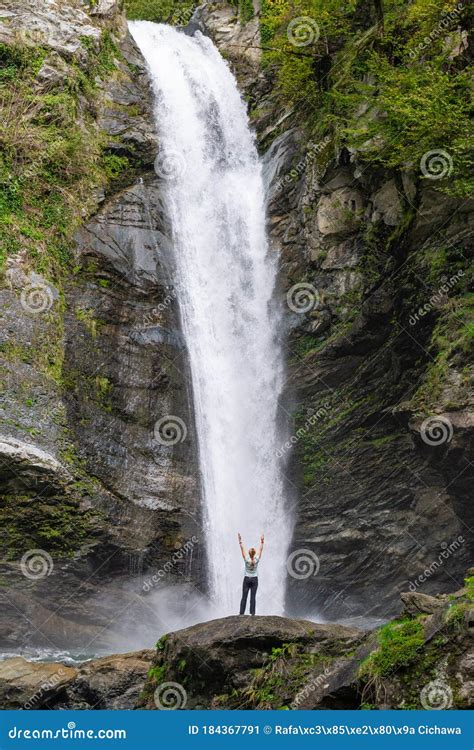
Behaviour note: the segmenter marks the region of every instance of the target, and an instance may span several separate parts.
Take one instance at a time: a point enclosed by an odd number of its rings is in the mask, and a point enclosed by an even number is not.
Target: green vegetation
[[[304,411],[297,412],[295,416],[295,434],[298,439],[298,450],[304,469],[303,479],[306,487],[313,487],[317,482],[328,486],[334,481],[339,462],[338,455],[344,457],[348,449],[361,442],[355,438],[359,429],[356,425],[362,423],[367,415],[376,408],[377,404],[375,393],[353,401],[350,391],[331,395],[331,403],[320,400],[312,403],[313,419]],[[396,434],[374,440],[374,446],[379,447],[396,438]],[[333,432],[339,430],[342,425],[348,436],[344,439],[334,440]],[[351,423],[350,429],[347,423]]]
[[[413,0],[389,0],[382,5],[374,0],[350,0],[340,3],[335,0],[262,0],[261,43],[264,50],[264,63],[274,71],[281,101],[286,106],[291,103],[312,137],[320,137],[330,132],[339,144],[359,149],[359,160],[401,169],[411,166],[419,173],[422,156],[431,151],[446,151],[439,164],[427,164],[428,173],[437,168],[451,175],[450,181],[441,183],[444,190],[463,197],[472,191],[472,139],[469,122],[470,104],[469,72],[462,56],[453,57],[460,38],[457,27],[467,28],[469,24],[467,7],[460,11],[454,0]]]
[[[81,210],[90,204],[92,187],[101,181],[98,165],[99,148],[94,130],[80,127],[77,116],[77,91],[82,89],[83,74],[73,74],[65,80],[64,90],[37,94],[35,79],[46,56],[45,49],[0,45],[0,56],[7,72],[0,79],[0,107],[3,125],[0,137],[0,268],[4,263],[7,252],[26,251],[38,271],[57,279],[69,260],[69,237],[81,219]]]
[[[116,68],[116,60],[122,59],[122,55],[109,30],[105,29],[101,36],[100,42],[92,41],[90,37],[85,36],[81,38],[82,44],[89,51],[87,69],[87,74],[92,80],[92,85],[95,85],[95,76],[105,77],[108,74],[112,73]]]
[[[252,679],[249,685],[242,690],[234,690],[229,694],[224,694],[216,699],[216,704],[235,709],[290,709],[293,702],[297,701],[300,693],[304,699],[305,686],[310,685],[310,690],[315,688],[319,681],[325,679],[320,677],[331,664],[334,657],[329,654],[306,652],[301,645],[293,643],[283,643],[281,647],[274,647],[262,666],[253,670]],[[349,656],[349,652],[344,655]]]
[[[189,21],[195,9],[199,3],[195,0],[125,0],[125,6],[127,17],[132,20],[145,20],[176,25],[186,25]]]
[[[239,19],[241,24],[244,25],[250,21],[254,16],[254,9],[253,0],[238,0],[238,3],[234,2],[235,5],[238,5],[239,13]]]
[[[26,550],[37,548],[47,550],[52,556],[67,557],[72,556],[78,549],[82,542],[90,538],[91,529],[94,522],[95,514],[90,512],[85,513],[79,512],[77,500],[62,496],[43,497],[32,495],[11,494],[2,496],[2,503],[0,509],[0,519],[2,530],[0,542],[0,553],[5,560],[17,560]]]
[[[466,592],[466,596],[469,602],[474,602],[474,576],[471,576],[467,578],[466,577],[465,582]]]
[[[0,112],[2,119],[0,142],[0,273],[4,268],[7,255],[17,255],[25,272],[33,270],[43,275],[58,291],[50,310],[41,313],[41,325],[37,326],[36,335],[25,343],[3,342],[0,353],[7,361],[19,361],[32,366],[63,386],[63,315],[64,311],[63,282],[74,270],[71,253],[72,238],[76,230],[96,207],[96,195],[105,188],[121,186],[140,161],[132,152],[128,156],[111,153],[109,140],[99,128],[96,117],[103,95],[99,78],[124,77],[116,64],[123,58],[110,28],[104,28],[100,38],[84,36],[79,39],[86,53],[79,61],[64,58],[61,78],[45,82],[38,75],[52,53],[47,48],[26,46],[20,37],[10,45],[0,44]],[[94,339],[101,326],[90,310],[77,310],[76,314]],[[103,378],[96,378],[94,390],[106,409],[111,410],[109,399],[110,384]],[[109,283],[105,278],[97,282],[105,288]],[[137,114],[138,106],[134,105],[132,114]]]
[[[104,29],[99,40],[94,37],[83,36],[80,41],[88,55],[80,65],[70,60],[60,82],[46,85],[39,84],[38,75],[49,54],[43,47],[26,47],[20,40],[10,45],[0,44],[0,113],[3,118],[0,138],[0,271],[4,266],[7,254],[23,252],[30,266],[58,284],[70,268],[70,244],[73,233],[95,206],[94,191],[120,180],[133,166],[128,157],[111,154],[104,134],[100,132],[95,121],[97,103],[102,94],[96,80],[122,74],[117,69],[117,63],[122,57],[111,31]]]
[[[361,665],[359,672],[359,677],[384,677],[389,675],[397,668],[408,665],[416,659],[420,648],[424,645],[424,634],[422,622],[417,619],[405,619],[391,622],[381,628],[378,634],[379,648],[368,657]]]
[[[123,172],[127,170],[129,166],[129,159],[126,157],[121,157],[114,154],[106,154],[103,157],[102,161],[106,175],[109,181],[117,180]]]
[[[466,617],[472,609],[472,605],[474,602],[474,575],[465,579],[465,594],[459,599],[453,602],[449,608],[446,618],[446,626],[448,629],[457,633],[463,629]]]
[[[42,314],[42,326],[37,329],[36,334],[26,343],[21,343],[10,340],[6,340],[0,343],[0,358],[8,362],[21,362],[31,365],[59,385],[62,383],[62,370],[64,354],[63,345],[64,321],[63,323],[64,300],[61,294],[50,310]]]
[[[235,654],[224,667],[225,676],[216,678],[213,670],[193,674],[192,667],[184,657],[165,659],[166,635],[157,643],[158,661],[149,673],[150,681],[145,685],[144,700],[150,700],[157,685],[167,679],[189,685],[189,693],[206,707],[217,709],[286,710],[305,707],[332,708],[340,702],[348,707],[369,710],[384,708],[386,704],[393,708],[413,710],[423,708],[423,690],[431,681],[442,680],[452,692],[454,708],[467,708],[468,696],[460,694],[460,659],[469,649],[469,619],[466,615],[471,612],[474,595],[474,576],[465,579],[465,591],[456,595],[454,603],[433,615],[424,614],[391,621],[372,633],[367,633],[360,641],[331,639],[315,642],[283,642],[262,654],[261,666],[252,669],[248,661],[245,673],[240,668],[238,685],[235,681]],[[331,693],[328,688],[332,681]]]
[[[113,385],[107,377],[99,374],[90,374],[69,368],[66,373],[63,374],[62,385],[71,392],[78,394],[78,396],[86,401],[94,403],[95,407],[107,412],[112,412],[113,408],[112,399]]]
[[[300,358],[304,358],[307,354],[316,352],[326,344],[324,337],[316,337],[310,334],[302,334],[296,341],[292,353]]]
[[[378,438],[369,439],[365,442],[371,446],[372,448],[376,448],[384,446],[394,441],[404,437],[402,433],[392,434],[382,436]]]
[[[83,323],[92,338],[95,339],[97,335],[100,328],[100,322],[94,316],[94,310],[90,308],[85,309],[78,306],[75,311],[76,318]]]
[[[168,638],[168,634],[165,634],[160,638],[156,644],[156,648],[158,652],[160,652],[164,651]]]
[[[430,409],[431,404],[441,401],[445,385],[448,381],[449,371],[453,365],[461,372],[462,384],[468,392],[469,388],[470,377],[469,368],[464,367],[465,363],[472,357],[474,336],[474,293],[467,293],[449,300],[442,316],[440,316],[432,331],[430,345],[430,352],[432,357],[427,368],[423,382],[412,399],[413,406],[423,413]],[[450,403],[448,407],[453,408],[459,407],[458,403]]]
[[[148,673],[148,678],[153,681],[158,685],[165,679],[166,675],[167,669],[166,665],[159,666],[151,667]]]
[[[474,598],[474,580],[469,578],[465,580],[466,593],[457,599],[444,613],[435,635],[430,636],[429,630],[425,641],[423,624],[428,615],[391,622],[379,629],[378,634],[379,647],[362,662],[359,669],[358,680],[362,689],[362,708],[376,707],[383,703],[388,690],[395,696],[399,696],[399,702],[396,707],[400,709],[416,709],[425,708],[421,702],[422,689],[431,681],[440,679],[451,687],[453,695],[453,703],[456,708],[465,708],[467,703],[466,698],[460,695],[457,671],[462,645],[468,637],[466,616],[470,610],[472,598]]]
[[[145,20],[179,26],[185,25],[189,22],[194,11],[199,5],[199,0],[125,0],[125,9],[128,18],[132,20]],[[254,17],[254,11],[253,0],[229,0],[231,4],[237,8],[240,22],[243,26]]]

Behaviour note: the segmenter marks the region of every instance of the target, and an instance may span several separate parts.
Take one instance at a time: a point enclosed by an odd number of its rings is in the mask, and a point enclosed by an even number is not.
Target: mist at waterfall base
[[[211,40],[198,32],[192,37],[168,26],[141,21],[130,23],[130,30],[147,63],[155,99],[155,117],[160,149],[155,163],[173,232],[173,271],[179,294],[180,313],[190,364],[201,477],[211,609],[205,618],[237,613],[243,575],[243,565],[236,534],[241,531],[246,547],[258,545],[261,532],[265,533],[265,551],[260,565],[259,614],[283,614],[286,576],[286,556],[292,529],[291,517],[286,513],[283,480],[276,452],[285,439],[279,432],[278,404],[285,380],[281,341],[282,319],[275,295],[278,260],[268,246],[265,228],[265,201],[260,162],[246,112],[233,75]]]

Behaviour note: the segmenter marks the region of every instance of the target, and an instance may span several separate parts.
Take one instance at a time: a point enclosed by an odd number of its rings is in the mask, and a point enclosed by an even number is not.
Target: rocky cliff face
[[[360,167],[357,155],[336,151],[321,168],[312,160],[285,195],[281,189],[271,203],[272,236],[280,253],[290,309],[289,388],[297,407],[293,430],[294,453],[290,477],[300,491],[294,549],[311,549],[320,559],[319,575],[310,586],[306,580],[291,587],[290,606],[300,612],[317,610],[324,616],[387,614],[396,608],[398,591],[432,564],[446,548],[455,542],[456,553],[449,556],[423,590],[430,592],[459,578],[472,553],[472,510],[469,502],[473,425],[470,378],[463,344],[449,362],[440,362],[430,340],[435,324],[447,331],[469,283],[469,246],[465,228],[472,222],[472,205],[444,197],[410,174],[400,175]],[[290,133],[278,146],[274,159],[289,151],[296,134]],[[442,256],[447,245],[453,253],[433,274],[431,263],[433,256]],[[297,164],[308,159],[299,142],[293,146]],[[429,317],[414,318],[426,303]],[[439,289],[451,287],[451,297]]]
[[[251,21],[245,38],[234,16],[220,6],[199,12],[200,22],[230,59],[243,88],[262,153],[269,200],[269,228],[273,249],[281,258],[281,289],[288,320],[288,390],[282,413],[291,422],[291,439],[281,445],[280,456],[288,462],[287,475],[296,523],[292,550],[311,561],[288,586],[288,612],[332,619],[384,616],[399,609],[398,594],[409,582],[429,593],[458,581],[472,554],[472,507],[469,500],[473,448],[471,312],[470,308],[473,202],[444,194],[437,179],[427,179],[417,164],[393,171],[366,160],[364,149],[347,149],[330,129],[316,141],[308,134],[313,125],[289,107],[283,110],[275,92],[272,66],[262,68],[254,34],[258,18]],[[333,60],[326,57],[326,87]]]
[[[176,293],[166,268],[170,232],[161,208],[160,183],[152,167],[157,151],[148,78],[143,61],[130,36],[123,15],[115,2],[34,3],[25,0],[7,5],[1,15],[0,38],[4,58],[14,67],[16,56],[31,56],[36,67],[25,85],[39,112],[64,100],[73,110],[77,137],[89,139],[84,159],[93,154],[86,179],[84,204],[77,207],[76,232],[63,228],[68,257],[66,273],[42,241],[32,248],[26,230],[9,254],[0,295],[2,312],[1,359],[3,397],[0,457],[2,540],[2,618],[0,636],[4,646],[38,643],[51,648],[84,646],[109,628],[109,614],[92,613],[85,603],[110,580],[145,569],[158,570],[193,537],[193,566],[185,553],[166,575],[200,579],[199,506],[186,361],[176,308]],[[35,211],[25,199],[12,224]],[[176,417],[185,428],[177,436],[173,431]],[[57,187],[58,200],[74,187]],[[17,180],[20,190],[29,161]],[[68,604],[53,614],[66,597]]]

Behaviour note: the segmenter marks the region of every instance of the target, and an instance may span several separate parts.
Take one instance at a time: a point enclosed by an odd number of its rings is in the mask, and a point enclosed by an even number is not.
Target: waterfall
[[[280,312],[274,298],[278,259],[268,246],[265,228],[265,205],[261,167],[244,106],[232,73],[212,42],[198,31],[193,38],[167,26],[141,21],[130,23],[130,29],[147,62],[155,96],[155,116],[160,148],[155,167],[162,180],[165,203],[173,231],[173,264],[183,329],[190,362],[202,487],[210,589],[213,605],[210,616],[237,614],[244,570],[236,535],[241,531],[246,548],[258,546],[261,532],[265,533],[265,549],[259,569],[258,614],[283,614],[287,551],[292,524],[285,512],[283,479],[276,455],[283,438],[278,433],[278,404],[284,381]]]

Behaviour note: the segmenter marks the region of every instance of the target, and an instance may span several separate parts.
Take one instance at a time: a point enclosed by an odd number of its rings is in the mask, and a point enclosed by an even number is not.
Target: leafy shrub
[[[175,25],[184,25],[189,22],[192,13],[199,3],[194,0],[182,0],[181,2],[176,0],[125,0],[125,6],[127,17],[132,20],[146,20],[161,23],[169,23]]]

